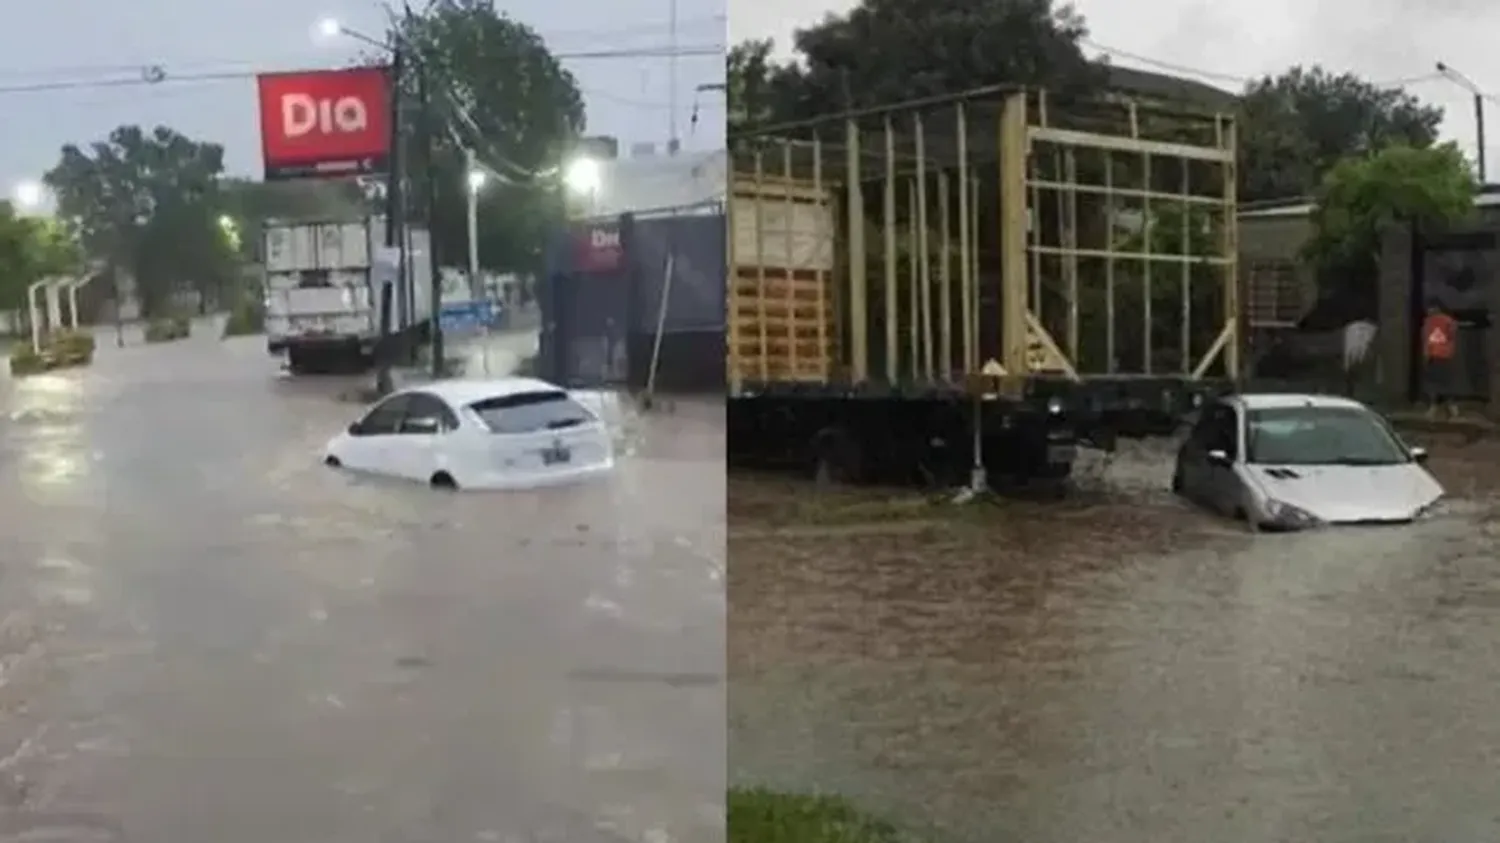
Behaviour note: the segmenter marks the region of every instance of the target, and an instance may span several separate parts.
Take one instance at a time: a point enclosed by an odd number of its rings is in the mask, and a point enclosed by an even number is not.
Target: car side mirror
[[[1413,462],[1419,464],[1423,464],[1427,462],[1429,455],[1428,449],[1421,447],[1413,447],[1409,449],[1409,454]]]
[[[353,435],[360,435],[362,429],[360,421],[355,421],[350,424],[347,429],[348,434]]]
[[[1222,467],[1229,467],[1232,463],[1230,456],[1225,450],[1219,449],[1212,449],[1207,452],[1207,459],[1210,464]]]

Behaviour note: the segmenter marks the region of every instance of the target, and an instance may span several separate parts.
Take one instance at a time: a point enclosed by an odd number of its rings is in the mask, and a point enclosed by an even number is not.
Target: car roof
[[[494,398],[501,398],[522,393],[564,391],[562,387],[539,379],[523,377],[504,377],[478,380],[459,379],[437,381],[407,388],[403,392],[419,392],[434,395],[455,406],[463,406]]]
[[[1233,396],[1227,400],[1246,410],[1291,408],[1302,407],[1336,409],[1367,409],[1362,403],[1345,397],[1332,395],[1285,393],[1266,393],[1264,394],[1242,394]]]

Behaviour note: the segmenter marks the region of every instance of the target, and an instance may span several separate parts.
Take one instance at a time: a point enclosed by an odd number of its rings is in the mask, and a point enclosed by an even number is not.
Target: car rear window
[[[565,429],[589,423],[596,419],[593,414],[562,390],[519,393],[472,403],[470,407],[494,434],[516,434]]]

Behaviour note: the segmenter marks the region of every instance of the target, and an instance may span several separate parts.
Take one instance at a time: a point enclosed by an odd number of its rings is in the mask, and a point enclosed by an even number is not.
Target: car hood
[[[1303,510],[1324,522],[1339,523],[1409,520],[1438,500],[1444,492],[1440,485],[1420,464],[1409,463],[1389,466],[1287,465],[1255,465],[1246,467],[1253,480],[1273,499]]]

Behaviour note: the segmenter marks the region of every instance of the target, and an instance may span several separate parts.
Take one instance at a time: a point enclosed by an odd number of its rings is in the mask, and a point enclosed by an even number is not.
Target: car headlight
[[[1064,404],[1061,398],[1054,396],[1049,398],[1046,404],[1046,409],[1049,415],[1059,415],[1063,413],[1064,408]]]
[[[1267,515],[1271,522],[1279,526],[1290,527],[1311,527],[1320,524],[1320,519],[1305,510],[1295,506],[1274,499],[1267,501],[1265,508]]]

